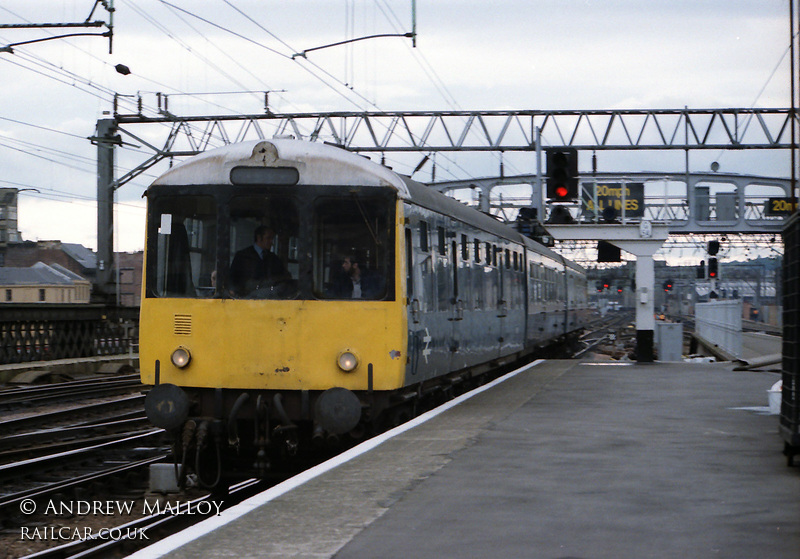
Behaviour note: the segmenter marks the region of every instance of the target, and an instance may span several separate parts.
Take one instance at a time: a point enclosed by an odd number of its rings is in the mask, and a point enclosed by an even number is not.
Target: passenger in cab
[[[230,279],[232,292],[239,297],[246,296],[256,290],[281,281],[288,279],[289,275],[280,258],[271,251],[272,246],[275,236],[275,231],[271,228],[263,225],[256,228],[254,232],[254,244],[239,251],[235,254],[230,270]]]
[[[376,299],[381,297],[385,288],[385,283],[382,277],[362,266],[363,259],[359,257],[354,253],[349,253],[342,258],[342,272],[333,287],[334,297],[349,299]]]

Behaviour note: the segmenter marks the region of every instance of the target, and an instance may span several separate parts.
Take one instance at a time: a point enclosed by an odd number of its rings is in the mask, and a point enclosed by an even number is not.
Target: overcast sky
[[[1,98],[0,109],[0,187],[37,188],[20,194],[19,224],[25,240],[58,239],[96,248],[96,150],[88,141],[104,111],[111,110],[113,93],[143,97],[146,109],[155,107],[155,92],[170,93],[170,111],[179,114],[257,113],[263,110],[263,93],[219,95],[183,95],[215,92],[270,91],[270,106],[276,112],[344,110],[501,109],[620,109],[789,107],[788,1],[779,0],[417,0],[417,48],[412,50],[409,38],[382,38],[310,53],[307,60],[291,60],[293,53],[358,36],[411,31],[411,0],[115,0],[113,55],[105,37],[77,37],[14,47],[14,53],[0,53]],[[0,23],[85,21],[95,0],[4,0],[0,5]],[[156,167],[118,190],[117,250],[131,251],[143,248],[144,214],[142,192],[165,166]],[[730,152],[692,155],[692,170],[706,171],[710,162],[718,158],[723,171],[786,177],[789,173],[788,154]],[[600,171],[683,171],[684,153],[657,154],[600,154]],[[466,178],[465,173],[483,176],[498,174],[498,159],[488,155],[437,159],[437,179]],[[0,28],[0,46],[66,32]],[[120,153],[118,177],[150,155],[130,148]],[[534,173],[531,155],[508,155],[506,172]],[[420,158],[396,156],[391,162],[398,171],[409,173]],[[116,63],[128,65],[132,74],[123,77],[114,70]],[[98,9],[91,19],[107,19],[107,12]],[[152,138],[164,138],[163,129],[152,129]]]

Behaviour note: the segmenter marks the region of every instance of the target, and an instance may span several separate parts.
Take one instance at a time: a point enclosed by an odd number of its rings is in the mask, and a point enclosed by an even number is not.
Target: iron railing
[[[7,303],[0,305],[0,364],[23,363],[49,360],[123,354],[128,353],[132,344],[136,344],[135,313],[128,317],[124,317],[102,305],[68,304],[40,304]]]

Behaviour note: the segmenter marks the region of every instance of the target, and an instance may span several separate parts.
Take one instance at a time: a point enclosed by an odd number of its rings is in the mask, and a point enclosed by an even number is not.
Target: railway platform
[[[308,472],[302,479],[287,482],[133,555],[137,557],[408,558],[478,557],[509,558],[604,558],[625,559],[693,557],[797,559],[800,555],[800,469],[787,467],[778,430],[778,416],[768,414],[767,391],[780,375],[761,371],[733,371],[732,363],[632,363],[548,361],[537,363],[430,418],[423,416]]]

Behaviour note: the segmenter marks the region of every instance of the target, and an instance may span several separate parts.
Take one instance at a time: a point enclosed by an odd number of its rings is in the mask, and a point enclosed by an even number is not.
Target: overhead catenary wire
[[[108,101],[114,98],[115,93],[74,72],[58,67],[33,55],[19,51],[26,55],[26,61],[36,67],[32,68],[17,62],[12,63],[89,94],[104,101]],[[317,72],[301,63],[301,67],[350,102],[347,94],[352,94],[379,110],[381,109],[345,83],[344,84],[314,62],[308,64],[319,71]],[[162,3],[175,10],[185,13],[217,27],[269,50],[287,59],[291,57],[278,51],[233,31],[162,0]],[[191,47],[176,38],[174,33],[144,12],[128,2],[123,0],[128,5],[143,17],[147,21],[183,46],[191,51]],[[261,29],[278,40],[291,51],[296,50],[244,13],[230,2],[226,0],[227,4],[254,23]],[[345,92],[340,91],[339,87],[345,87]],[[192,27],[198,34],[202,36],[201,32]],[[180,92],[189,95],[190,93]]]
[[[46,68],[45,74],[50,78],[74,87],[105,101],[114,96],[114,92],[109,89],[99,86],[90,80],[83,78],[76,73],[68,71],[60,73],[58,69],[41,61],[35,61],[35,57],[29,63],[39,68],[32,68],[33,72],[40,68]],[[349,98],[354,95],[361,101],[378,110],[381,108],[354,89],[351,79],[343,82],[312,61],[295,61],[301,67],[349,102],[355,102]],[[243,34],[224,27],[206,18],[201,17],[189,11],[164,0],[160,2],[170,8],[172,12],[179,16],[178,12],[184,13],[205,23],[214,26],[242,39],[268,50],[286,59],[292,59],[289,55],[249,38]],[[226,4],[252,22],[269,35],[277,40],[291,52],[295,52],[297,50],[252,18],[246,14],[229,0],[224,0]],[[152,17],[146,18],[147,14],[127,0],[122,0],[125,4],[133,9],[150,23],[159,29],[159,22]],[[355,33],[355,10],[353,6],[348,16],[350,33]],[[180,41],[168,27],[161,25],[162,31],[179,43],[189,48],[185,41]],[[203,33],[188,23],[185,18],[179,17],[179,19],[188,25],[197,33],[203,37]],[[463,174],[470,174],[455,161],[452,161],[453,168],[460,168]],[[438,76],[428,75],[432,82],[436,83]],[[354,77],[354,70],[351,65],[349,77]],[[452,171],[446,170],[446,173],[452,175]],[[182,94],[193,95],[182,91]],[[442,80],[439,78],[438,82],[443,84]],[[444,160],[449,156],[442,156]],[[432,68],[429,62],[427,67]],[[446,92],[443,96],[448,96]]]
[[[289,52],[296,53],[297,49],[272,32],[263,25],[235,5],[229,0],[222,0],[229,6],[245,18],[278,42],[285,47]],[[335,77],[312,61],[302,58],[309,64],[320,71],[350,92],[356,95],[362,100],[376,110],[381,111],[382,109],[376,104],[357,91],[352,87]],[[287,58],[299,63],[300,56],[296,58],[282,53],[264,45],[259,42],[227,29],[185,10],[175,7],[182,11],[226,31],[265,48],[275,53],[284,58]],[[358,104],[348,98],[336,88],[332,86],[324,79],[313,72],[305,66],[301,65],[302,68],[330,87],[336,92],[343,96],[351,103],[361,108]],[[158,0],[165,4],[170,4],[165,0]],[[458,163],[453,162],[455,166]]]
[[[406,48],[426,76],[447,105],[451,108],[458,111],[462,111],[463,109],[436,70],[425,55],[423,50],[420,46],[412,47],[405,43]],[[402,31],[403,23],[391,7],[386,0],[374,0],[376,5],[397,32]],[[511,167],[512,172],[516,174],[523,174],[514,165],[502,161],[502,156],[495,153],[491,154],[502,163]],[[469,177],[469,172],[459,166],[459,168]],[[477,131],[471,130],[472,135]]]

